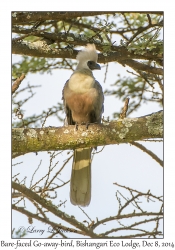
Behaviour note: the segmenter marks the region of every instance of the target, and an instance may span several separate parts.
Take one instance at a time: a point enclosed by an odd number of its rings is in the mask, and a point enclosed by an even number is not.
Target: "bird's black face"
[[[100,65],[93,61],[88,61],[87,63],[88,67],[92,70],[98,69],[99,71],[101,69]]]

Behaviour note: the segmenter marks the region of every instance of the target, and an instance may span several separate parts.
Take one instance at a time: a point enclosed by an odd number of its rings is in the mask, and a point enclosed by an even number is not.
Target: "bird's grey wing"
[[[95,105],[94,110],[95,110],[96,120],[97,123],[101,123],[101,120],[102,114],[104,111],[104,96],[103,92],[102,87],[98,81],[95,81],[94,87],[95,87],[98,93],[96,101],[94,105]]]
[[[72,113],[66,102],[65,98],[64,97],[64,93],[65,89],[69,86],[68,85],[69,80],[67,80],[62,91],[62,96],[64,108],[64,110],[66,114],[65,125],[75,125],[75,123],[72,118]]]

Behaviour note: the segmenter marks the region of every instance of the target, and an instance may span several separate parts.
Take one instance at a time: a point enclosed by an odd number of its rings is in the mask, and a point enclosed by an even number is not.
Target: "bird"
[[[98,55],[95,44],[87,44],[83,51],[79,52],[76,58],[78,62],[76,69],[70,77],[66,82],[63,89],[63,102],[66,115],[65,124],[68,125],[75,125],[77,129],[79,124],[84,124],[88,127],[91,123],[101,124],[102,113],[104,112],[104,97],[102,87],[98,81],[94,77],[92,71],[101,69],[100,65],[97,63]],[[70,184],[70,200],[73,205],[83,206],[84,207],[90,205],[91,195],[91,174],[92,148],[86,148],[79,148],[74,150],[72,169]]]

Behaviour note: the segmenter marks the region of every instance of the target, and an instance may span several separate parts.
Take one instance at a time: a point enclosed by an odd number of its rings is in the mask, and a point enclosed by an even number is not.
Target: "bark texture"
[[[44,151],[55,150],[53,151],[61,150],[81,148],[88,147],[93,147],[105,145],[124,143],[146,139],[155,138],[163,138],[163,110],[155,113],[145,116],[137,118],[131,118],[119,119],[116,121],[108,122],[101,124],[90,124],[88,129],[83,125],[78,127],[78,130],[75,130],[75,126],[72,125],[63,127],[35,128],[16,128],[12,129],[12,152],[17,155],[31,152]]]

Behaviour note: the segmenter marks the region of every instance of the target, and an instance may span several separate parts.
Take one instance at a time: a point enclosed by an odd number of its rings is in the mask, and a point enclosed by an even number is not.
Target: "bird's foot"
[[[78,128],[78,123],[75,123],[75,129],[77,132]]]
[[[90,124],[89,122],[82,122],[81,125],[85,125],[86,127],[87,130]],[[78,130],[78,127],[79,125],[76,121],[75,126],[75,130]]]

